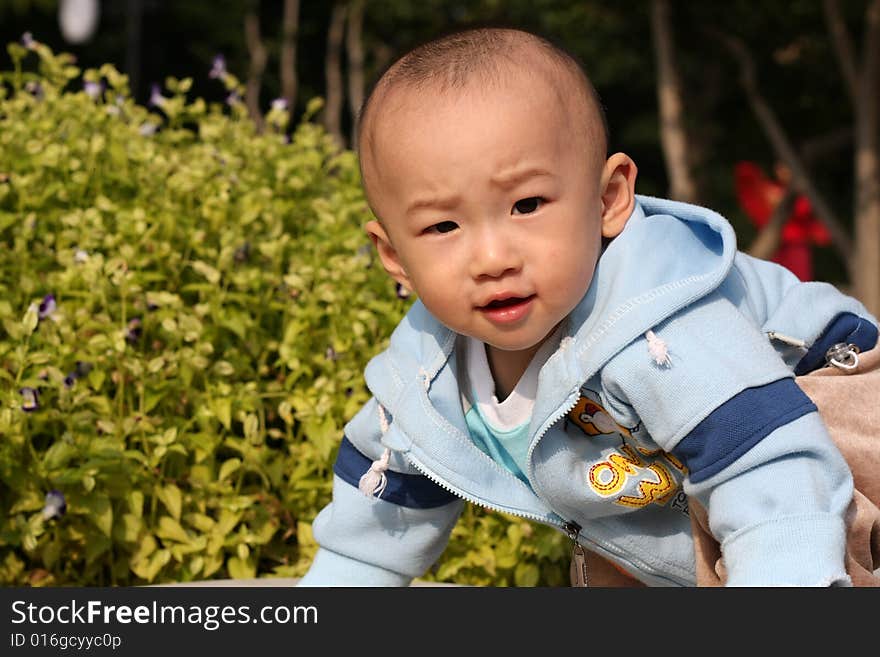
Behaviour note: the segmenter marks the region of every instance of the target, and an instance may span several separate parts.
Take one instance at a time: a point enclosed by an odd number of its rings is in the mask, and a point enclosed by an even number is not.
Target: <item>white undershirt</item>
[[[538,375],[542,366],[557,349],[561,338],[561,327],[558,327],[541,346],[532,359],[511,393],[500,403],[495,393],[495,384],[488,361],[485,343],[473,337],[467,337],[466,350],[466,359],[467,375],[473,400],[482,416],[489,424],[491,429],[502,432],[512,430],[530,421],[538,386]]]

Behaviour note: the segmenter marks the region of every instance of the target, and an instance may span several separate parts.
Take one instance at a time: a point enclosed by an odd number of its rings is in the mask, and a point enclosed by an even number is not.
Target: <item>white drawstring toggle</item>
[[[665,342],[655,334],[652,330],[648,330],[645,334],[648,344],[648,350],[651,357],[656,364],[662,366],[671,367],[671,361],[669,357],[669,351]]]
[[[359,479],[359,490],[366,495],[372,497],[372,496],[381,497],[387,485],[387,477],[385,472],[388,468],[390,455],[390,451],[387,447],[380,458],[372,462],[370,469]]]
[[[388,468],[390,457],[390,449],[385,448],[381,457],[373,462],[367,472],[360,478],[358,488],[365,495],[369,497],[381,497],[387,485],[387,477],[385,472]],[[378,411],[380,428],[383,435],[389,430],[389,424],[386,412],[382,405],[378,403]]]

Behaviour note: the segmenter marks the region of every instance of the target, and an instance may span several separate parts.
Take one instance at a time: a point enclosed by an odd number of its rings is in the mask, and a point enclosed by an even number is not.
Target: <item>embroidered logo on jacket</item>
[[[680,498],[685,497],[679,487],[686,472],[685,466],[674,456],[659,449],[644,448],[639,437],[641,426],[630,428],[619,425],[597,401],[582,395],[575,406],[569,413],[567,419],[590,437],[618,435],[622,442],[610,452],[605,452],[602,459],[588,465],[587,484],[594,493],[604,498],[613,498],[614,503],[631,508],[641,508],[653,503],[662,506],[673,500],[673,507],[687,514],[687,508]]]

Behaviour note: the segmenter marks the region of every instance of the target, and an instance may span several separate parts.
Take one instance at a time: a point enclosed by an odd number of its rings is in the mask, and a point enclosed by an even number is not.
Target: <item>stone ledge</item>
[[[175,583],[167,583],[150,585],[154,587],[294,587],[299,582],[299,578],[268,578],[236,579],[225,579]],[[411,586],[418,587],[455,587],[460,585],[448,583],[442,583],[414,580]]]

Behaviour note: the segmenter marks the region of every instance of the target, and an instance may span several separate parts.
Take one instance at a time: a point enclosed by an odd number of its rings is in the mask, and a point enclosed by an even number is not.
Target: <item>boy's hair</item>
[[[383,96],[392,88],[403,86],[418,90],[429,86],[442,92],[464,88],[476,78],[487,84],[496,83],[503,73],[519,70],[534,72],[535,67],[517,56],[523,52],[537,50],[542,57],[539,63],[550,64],[551,81],[563,101],[574,102],[583,121],[580,131],[589,145],[604,159],[607,155],[609,136],[607,120],[600,100],[583,67],[571,53],[544,37],[517,29],[498,27],[482,27],[453,32],[415,47],[390,64],[370,90],[361,107],[357,138],[361,153],[370,138],[377,98]],[[363,157],[360,166],[363,174]]]

